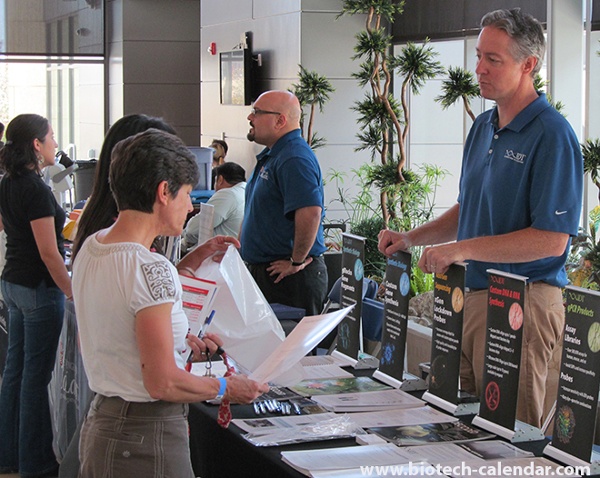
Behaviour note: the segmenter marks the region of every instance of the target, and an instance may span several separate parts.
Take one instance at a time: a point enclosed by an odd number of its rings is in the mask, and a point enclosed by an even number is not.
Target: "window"
[[[60,149],[69,153],[73,159],[85,159],[98,154],[104,134],[104,71],[105,67],[103,1],[99,0],[74,1],[70,0],[0,0],[0,121],[6,124],[16,115],[24,113],[36,113],[47,117],[51,123]]]

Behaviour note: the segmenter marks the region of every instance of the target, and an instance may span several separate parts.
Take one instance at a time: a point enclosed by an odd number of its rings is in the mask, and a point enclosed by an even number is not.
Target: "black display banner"
[[[567,285],[566,290],[566,319],[561,367],[560,372],[552,446],[585,461],[590,462],[594,437],[596,419],[598,394],[600,383],[600,321],[596,314],[600,309],[600,293]]]
[[[384,320],[382,334],[382,348],[379,371],[399,381],[403,381],[405,351],[406,345],[411,269],[411,253],[399,251],[388,258],[385,276]]]
[[[464,306],[464,295],[466,266],[462,264],[452,264],[445,274],[435,274],[434,299],[434,308],[430,376],[428,392],[452,404],[458,404],[458,392],[460,369]]]
[[[357,359],[361,348],[360,331],[362,311],[362,294],[364,270],[364,238],[348,234],[343,234],[341,289],[341,306],[345,307],[356,304],[338,326],[338,335],[337,350],[348,357]]]
[[[523,315],[526,278],[509,274],[505,274],[499,271],[488,270],[488,301],[486,331],[486,345],[484,363],[483,385],[482,394],[480,398],[480,416],[507,429],[514,430],[519,379],[522,337],[524,314]]]

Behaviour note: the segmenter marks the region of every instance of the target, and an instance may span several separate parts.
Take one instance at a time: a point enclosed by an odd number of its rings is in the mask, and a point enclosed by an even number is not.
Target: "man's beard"
[[[247,134],[247,139],[252,142],[256,141],[255,140],[255,133],[251,131],[250,130]]]

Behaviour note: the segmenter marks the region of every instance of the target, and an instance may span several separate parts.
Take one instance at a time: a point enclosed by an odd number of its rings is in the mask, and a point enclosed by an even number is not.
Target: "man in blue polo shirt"
[[[478,61],[476,71],[482,97],[496,102],[496,107],[480,115],[471,129],[464,149],[458,203],[435,220],[409,232],[381,231],[378,248],[387,255],[414,245],[443,244],[425,249],[419,263],[422,271],[443,273],[453,262],[468,261],[461,369],[461,389],[480,395],[481,391],[486,333],[487,269],[492,268],[528,277],[517,418],[538,427],[549,410],[544,410],[545,395],[556,398],[556,389],[546,390],[548,363],[561,345],[564,317],[561,289],[567,282],[565,267],[571,236],[577,236],[582,199],[583,164],[578,140],[570,125],[548,102],[545,95],[534,90],[533,79],[540,70],[545,49],[543,30],[538,21],[516,9],[495,11],[484,15],[476,48]]]
[[[269,91],[262,94],[255,102],[248,118],[251,127],[247,138],[266,147],[257,157],[257,164],[246,187],[246,204],[241,236],[241,255],[268,302],[304,308],[308,316],[320,313],[327,293],[327,272],[323,256],[325,250],[322,220],[324,213],[324,198],[321,169],[313,152],[301,135],[300,122],[301,109],[297,98],[288,91]]]

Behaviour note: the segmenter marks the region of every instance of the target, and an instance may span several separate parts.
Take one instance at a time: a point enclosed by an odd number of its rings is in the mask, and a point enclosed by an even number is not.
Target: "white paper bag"
[[[197,277],[215,281],[218,286],[218,292],[213,305],[215,316],[207,331],[220,335],[224,342],[224,349],[236,362],[249,371],[255,370],[285,338],[285,334],[278,319],[246,267],[235,247],[230,246],[220,264],[207,259],[196,272]]]

